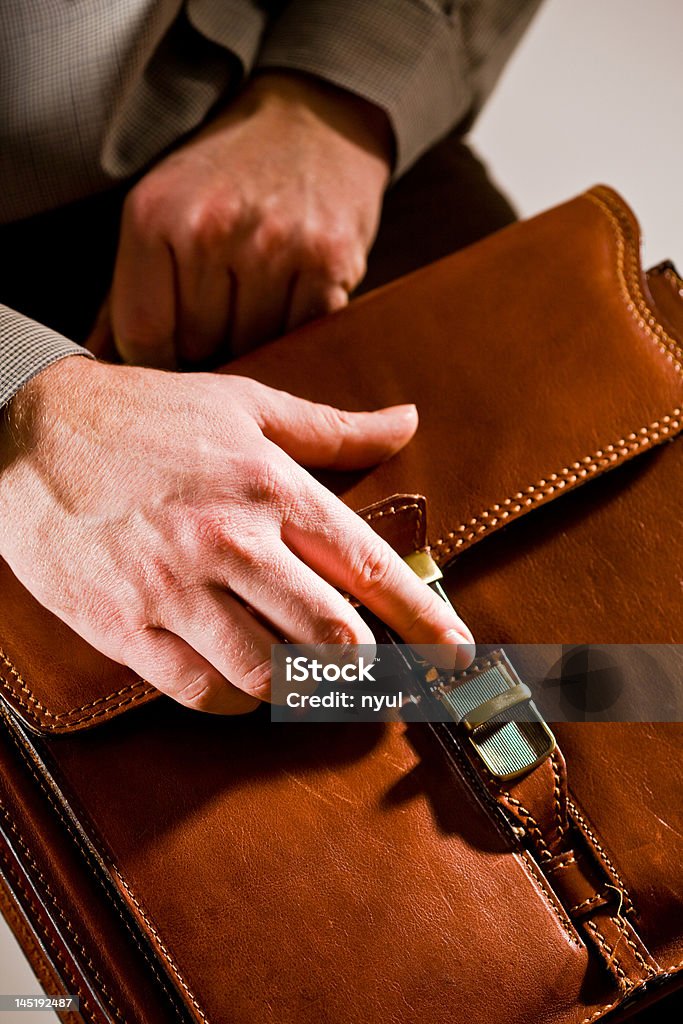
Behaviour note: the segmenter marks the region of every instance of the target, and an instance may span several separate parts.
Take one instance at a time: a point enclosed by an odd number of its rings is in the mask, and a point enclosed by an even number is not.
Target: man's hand
[[[125,203],[109,312],[115,343],[125,362],[168,369],[243,352],[310,319],[342,307],[364,275],[366,257],[376,231],[391,160],[391,132],[385,114],[362,99],[311,78],[289,74],[265,74],[256,78],[225,112],[148,173],[131,191]]]
[[[42,372],[13,399],[0,439],[0,552],[33,595],[100,651],[133,670],[184,705],[218,713],[243,713],[270,695],[270,647],[282,637],[301,643],[373,643],[371,631],[335,587],[353,594],[410,643],[453,644],[453,662],[466,665],[471,636],[457,616],[425,586],[373,530],[296,463],[345,469],[366,466],[389,457],[410,440],[418,424],[414,406],[403,406],[371,413],[348,413],[302,400],[242,377],[207,374],[169,374],[147,369],[110,366],[75,357],[64,359]]]

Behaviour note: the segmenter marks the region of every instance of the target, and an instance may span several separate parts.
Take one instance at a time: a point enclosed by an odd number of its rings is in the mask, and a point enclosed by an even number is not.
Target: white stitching
[[[519,492],[503,500],[502,505],[508,507],[501,510],[501,504],[494,505],[428,545],[431,550],[440,549],[434,557],[441,562],[456,551],[465,548],[479,535],[495,528],[505,520],[515,518],[529,505],[546,501],[558,491],[596,474],[610,466],[623,461],[638,450],[646,448],[664,436],[680,431],[682,409],[678,407],[670,413],[646,427],[598,450],[582,459],[580,463],[573,463],[530,486],[527,490],[532,495],[525,498],[523,492]],[[457,534],[462,534],[452,543]],[[499,510],[497,516],[491,514]]]

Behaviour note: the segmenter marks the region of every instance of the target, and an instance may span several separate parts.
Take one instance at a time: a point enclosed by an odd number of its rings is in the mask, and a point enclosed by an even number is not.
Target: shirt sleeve
[[[44,369],[61,358],[73,355],[87,356],[94,358],[89,351],[59,334],[0,304],[0,409],[6,405],[22,386]]]
[[[384,110],[393,128],[396,147],[396,176],[408,168],[425,150],[457,124],[469,111],[472,101],[461,22],[455,4],[441,0],[292,0],[270,27],[256,61],[255,69],[289,69],[313,74],[358,95]]]

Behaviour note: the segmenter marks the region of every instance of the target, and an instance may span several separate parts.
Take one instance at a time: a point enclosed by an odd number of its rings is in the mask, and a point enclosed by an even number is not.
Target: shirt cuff
[[[89,351],[59,334],[0,304],[0,409],[5,406],[26,383],[48,366],[62,358],[74,355],[94,357]]]
[[[465,51],[459,17],[435,0],[328,0],[291,0],[266,37],[254,67],[258,69],[290,69],[315,75],[362,97],[385,111],[393,128],[396,146],[396,177],[406,170],[425,150],[454,127],[467,114],[472,102],[472,90],[467,80]]]

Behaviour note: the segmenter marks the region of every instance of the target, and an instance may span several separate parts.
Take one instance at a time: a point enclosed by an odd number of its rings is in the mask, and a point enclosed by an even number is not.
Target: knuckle
[[[113,600],[103,592],[96,592],[90,595],[84,601],[82,595],[78,604],[73,610],[86,621],[96,624],[97,631],[110,641],[118,644],[122,650],[146,650],[149,642],[149,629],[140,622],[143,618],[143,602],[137,588],[131,588],[130,603],[124,603]]]
[[[137,233],[148,232],[150,226],[155,223],[159,215],[162,203],[162,193],[144,179],[140,184],[133,188],[125,199],[123,209],[123,218],[125,223]]]
[[[265,557],[264,553],[267,546],[258,516],[246,509],[240,513],[235,511],[224,516],[215,511],[199,510],[196,514],[189,542],[191,560],[200,565],[217,565],[230,566],[231,571],[238,571],[242,574],[254,570]]]
[[[388,589],[394,580],[395,575],[388,552],[376,541],[362,557],[358,565],[357,578],[364,591],[377,588]]]
[[[235,224],[235,212],[228,202],[214,203],[204,202],[192,208],[186,215],[186,228],[189,232],[194,248],[201,254],[209,256],[218,252],[223,252],[226,240],[231,234]]]
[[[266,458],[260,458],[253,463],[251,470],[249,484],[249,497],[253,502],[268,505],[279,504],[282,500],[285,484],[282,474],[277,466],[270,460]]]
[[[194,518],[194,531],[198,548],[203,552],[206,548],[222,550],[230,547],[231,541],[228,525],[223,518],[215,510],[198,509]]]
[[[258,255],[271,259],[276,258],[290,242],[292,237],[292,231],[291,227],[282,216],[269,213],[261,222],[255,232],[253,241],[254,247]]]
[[[144,573],[145,577],[146,591],[149,600],[156,606],[169,595],[176,595],[183,592],[186,588],[187,581],[185,576],[181,571],[178,563],[174,564],[165,558],[151,556],[145,564]]]
[[[153,649],[153,629],[146,623],[141,624],[132,620],[130,623],[126,623],[121,630],[124,646],[128,655],[148,655]],[[117,623],[120,627],[123,624]]]
[[[212,674],[209,670],[204,670],[181,682],[171,695],[179,702],[195,710],[205,711],[210,708],[216,689],[216,681]]]
[[[323,226],[316,225],[308,227],[305,231],[305,258],[309,268],[321,272],[331,280],[339,280],[345,276],[344,271],[347,264],[351,245],[351,241],[348,229],[345,225],[333,226]]]
[[[240,688],[249,695],[261,701],[267,699],[271,691],[271,665],[269,660],[262,660],[251,666],[246,670],[239,683]]]

